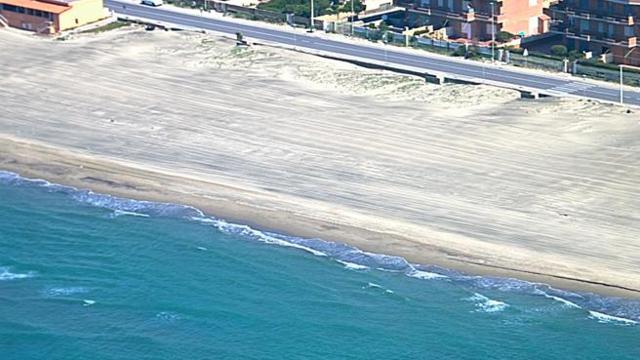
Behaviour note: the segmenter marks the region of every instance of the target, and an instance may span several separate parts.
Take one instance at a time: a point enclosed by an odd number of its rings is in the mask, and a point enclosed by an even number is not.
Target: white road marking
[[[583,96],[604,100],[616,96],[617,91],[602,86],[573,82],[558,85],[558,81],[564,81],[560,78],[555,81],[545,81],[543,76],[522,74],[518,76],[512,71],[504,69],[496,69],[476,64],[445,64],[442,60],[420,55],[404,54],[390,50],[386,50],[385,61],[392,59],[401,60],[395,64],[415,67],[429,71],[443,71],[426,67],[422,64],[431,61],[438,61],[437,67],[451,70],[452,75],[467,76],[471,74],[483,74],[474,76],[479,80],[485,80],[489,84],[501,84],[505,87],[516,89],[526,87],[551,94],[555,93],[568,94],[583,92]],[[229,30],[212,29],[210,30],[232,33],[236,31],[245,31],[250,38],[252,34],[258,34],[268,38],[277,38],[291,41],[291,35],[300,37],[295,43],[306,43],[302,47],[318,51],[328,51],[311,47],[311,45],[322,46],[343,50],[342,55],[355,56],[359,53],[381,58],[383,49],[364,50],[363,46],[355,44],[343,46],[332,44],[337,42],[326,39],[319,39],[303,34],[291,34],[281,35],[276,33],[283,31],[275,30],[260,31],[260,28],[249,25],[235,23],[219,19],[203,19],[193,15],[173,11],[169,9],[141,9],[132,8],[141,15],[130,15],[144,18],[146,14],[156,21],[160,17],[173,24],[181,25],[175,22],[182,20],[190,24],[181,26],[195,27],[200,26],[218,27]],[[516,80],[522,83],[508,82],[504,79]],[[464,66],[464,71],[460,71],[460,65]],[[591,95],[586,96],[587,90]],[[225,22],[229,24],[220,24]]]
[[[549,91],[553,91],[567,93],[574,93],[584,91],[592,88],[596,86],[592,84],[574,82],[570,82],[572,83],[569,83],[554,87]]]

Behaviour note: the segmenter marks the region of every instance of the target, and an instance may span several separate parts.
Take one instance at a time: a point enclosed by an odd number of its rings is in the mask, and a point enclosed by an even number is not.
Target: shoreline
[[[472,241],[453,234],[430,232],[452,242],[452,246],[439,245],[437,240],[421,241],[410,235],[419,233],[408,224],[398,223],[396,228],[382,226],[378,228],[367,226],[375,223],[376,217],[369,214],[361,214],[339,205],[285,194],[267,189],[251,188],[228,179],[204,179],[196,175],[174,173],[169,170],[121,160],[111,157],[103,157],[33,141],[0,134],[0,169],[14,172],[24,177],[42,179],[55,183],[131,199],[170,203],[192,206],[206,213],[231,222],[248,225],[259,230],[307,238],[315,238],[347,244],[365,251],[404,257],[411,263],[426,265],[436,265],[474,275],[506,277],[547,284],[561,289],[634,299],[640,298],[640,289],[622,284],[595,279],[566,276],[561,269],[551,269],[547,273],[531,267],[518,268],[483,258],[480,252],[473,252],[474,244],[466,244],[470,250],[463,252],[455,245]],[[494,251],[499,250],[512,256],[521,249],[495,245],[482,250]],[[336,219],[350,218],[344,222]],[[519,256],[531,256],[525,252]],[[408,231],[403,234],[398,234],[404,229]]]

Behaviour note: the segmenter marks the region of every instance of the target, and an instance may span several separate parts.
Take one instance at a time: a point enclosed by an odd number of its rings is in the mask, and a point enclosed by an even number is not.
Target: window
[[[531,35],[538,34],[538,17],[536,16],[529,18],[528,35]]]
[[[626,37],[630,37],[634,36],[634,27],[629,26],[625,26],[627,27],[624,27],[624,34]]]
[[[472,39],[472,32],[471,25],[472,24],[464,22],[466,23],[462,23],[461,29],[462,27],[462,32],[466,34],[467,35],[467,39]]]
[[[589,21],[585,20],[581,20],[580,23],[580,31],[585,31],[585,32],[589,30]]]

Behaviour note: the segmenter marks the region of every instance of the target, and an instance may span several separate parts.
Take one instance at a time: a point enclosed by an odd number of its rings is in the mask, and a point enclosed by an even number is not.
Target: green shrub
[[[515,37],[515,35],[506,31],[500,31],[496,36],[496,40],[499,42],[507,42],[511,40]]]
[[[451,54],[454,56],[464,57],[469,58],[475,58],[478,54],[477,48],[474,46],[469,46],[466,49],[464,45],[457,47],[457,49]]]
[[[551,48],[551,54],[562,57],[566,56],[568,53],[566,46],[562,45],[553,45]]]
[[[567,55],[570,60],[574,60],[583,58],[584,56],[585,55],[581,52],[577,50],[570,50]]]

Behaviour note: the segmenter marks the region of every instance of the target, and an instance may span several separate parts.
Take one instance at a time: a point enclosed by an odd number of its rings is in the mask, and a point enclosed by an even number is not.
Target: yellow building
[[[107,12],[103,5],[103,0],[0,0],[0,14],[6,23],[10,26],[46,34],[51,34],[70,29],[100,20],[107,16]]]

